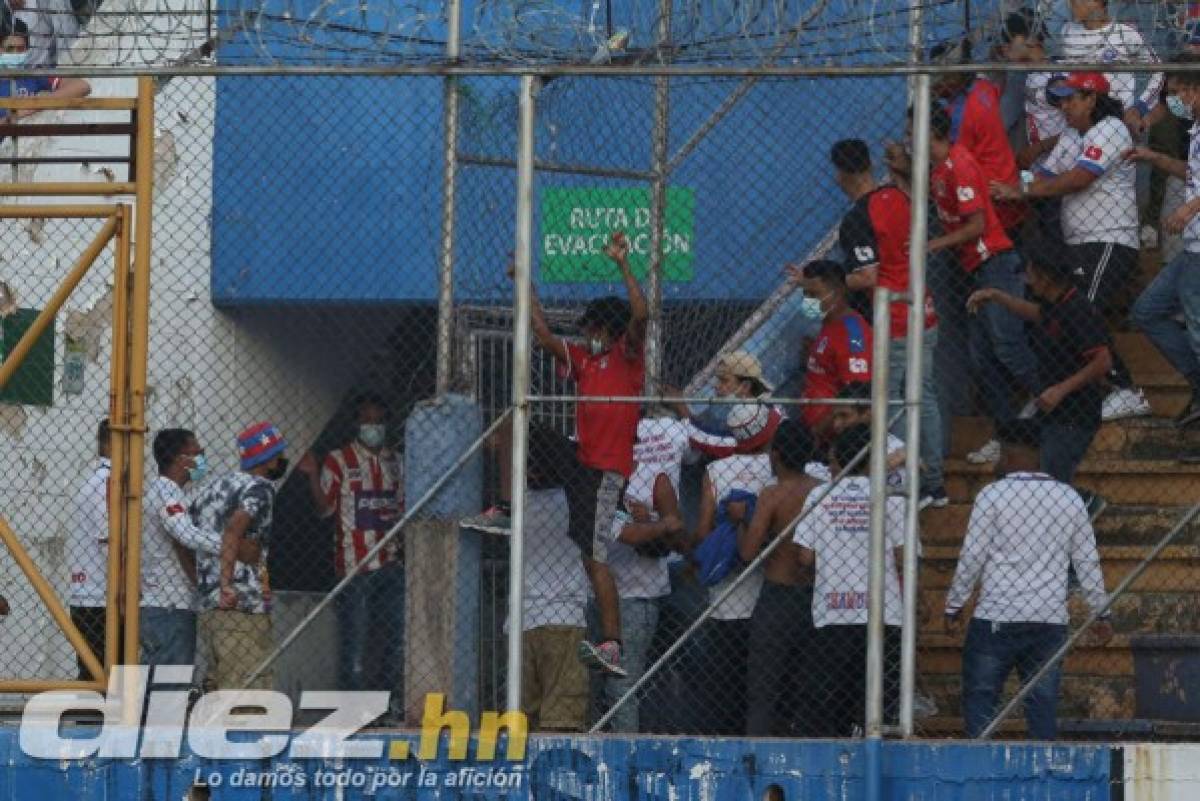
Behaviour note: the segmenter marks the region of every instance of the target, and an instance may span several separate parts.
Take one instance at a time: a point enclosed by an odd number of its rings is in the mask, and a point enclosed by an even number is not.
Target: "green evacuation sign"
[[[577,188],[547,187],[541,192],[541,279],[553,283],[599,283],[619,280],[619,270],[602,252],[613,231],[624,231],[630,241],[630,265],[637,278],[645,279],[650,261],[650,188]],[[692,189],[669,187],[664,217],[663,254],[663,276],[665,281],[686,282],[694,278],[694,195]]]

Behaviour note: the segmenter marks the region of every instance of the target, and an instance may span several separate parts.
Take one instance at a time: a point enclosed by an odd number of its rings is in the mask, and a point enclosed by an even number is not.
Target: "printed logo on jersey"
[[[976,196],[973,188],[969,186],[961,186],[957,188],[956,194],[958,202],[963,203],[972,201]]]
[[[1088,159],[1088,160],[1097,161],[1103,156],[1103,150],[1097,145],[1091,145],[1084,150],[1084,157]]]

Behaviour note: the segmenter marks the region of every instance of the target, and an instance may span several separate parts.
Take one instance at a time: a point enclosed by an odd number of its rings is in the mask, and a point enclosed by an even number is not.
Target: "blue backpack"
[[[732,490],[719,502],[715,527],[693,552],[692,558],[697,567],[697,574],[701,583],[706,586],[716,585],[729,575],[741,562],[737,549],[738,525],[727,518],[727,506],[731,503],[746,503],[746,520],[753,516],[757,498],[756,494],[742,490]]]

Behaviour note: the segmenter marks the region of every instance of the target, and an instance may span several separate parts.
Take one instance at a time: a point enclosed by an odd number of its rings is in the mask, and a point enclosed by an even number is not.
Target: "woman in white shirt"
[[[1062,197],[1061,220],[1062,235],[1074,258],[1076,279],[1089,301],[1103,312],[1124,310],[1129,293],[1131,280],[1137,268],[1140,247],[1134,165],[1124,158],[1134,143],[1123,118],[1123,105],[1109,94],[1110,82],[1101,73],[1079,72],[1048,86],[1047,95],[1060,101],[1067,123],[1047,159],[1037,167],[1035,179],[1016,188],[994,183],[991,191],[998,199]],[[1108,378],[1114,389],[1105,400],[1102,418],[1109,420],[1148,415],[1151,411],[1142,391],[1136,388],[1124,363],[1114,353],[1114,367]]]

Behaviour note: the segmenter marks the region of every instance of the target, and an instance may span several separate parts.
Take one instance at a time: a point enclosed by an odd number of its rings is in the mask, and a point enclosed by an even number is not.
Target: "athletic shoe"
[[[592,669],[602,671],[618,677],[624,677],[628,674],[625,669],[620,666],[621,650],[620,642],[613,640],[607,640],[597,643],[584,640],[578,644],[578,656],[581,662]]]
[[[460,526],[467,529],[496,534],[507,535],[511,534],[511,520],[508,508],[504,505],[496,505],[478,515],[462,520]]]
[[[1087,490],[1079,490],[1080,494],[1084,501],[1089,515],[1090,522],[1094,523],[1107,507],[1108,503],[1106,499],[1097,493]]]
[[[931,697],[915,692],[913,700],[913,716],[915,720],[922,720],[934,717],[938,714],[939,709],[935,701]]]
[[[1036,416],[1038,411],[1037,400],[1036,398],[1031,398],[1024,406],[1018,415],[1018,419],[1030,419]]]
[[[1110,392],[1104,400],[1102,410],[1102,420],[1111,421],[1151,415],[1151,408],[1142,391],[1136,388],[1119,388]]]
[[[1000,459],[1001,453],[1001,446],[998,440],[991,438],[987,443],[977,450],[967,454],[966,461],[972,464],[987,464],[996,462]]]
[[[1192,399],[1186,408],[1176,417],[1175,422],[1176,426],[1181,428],[1189,426],[1200,421],[1200,393],[1193,393]]]
[[[939,487],[923,490],[919,509],[923,509],[927,507],[938,508],[946,508],[949,504],[949,499],[943,486]]]

